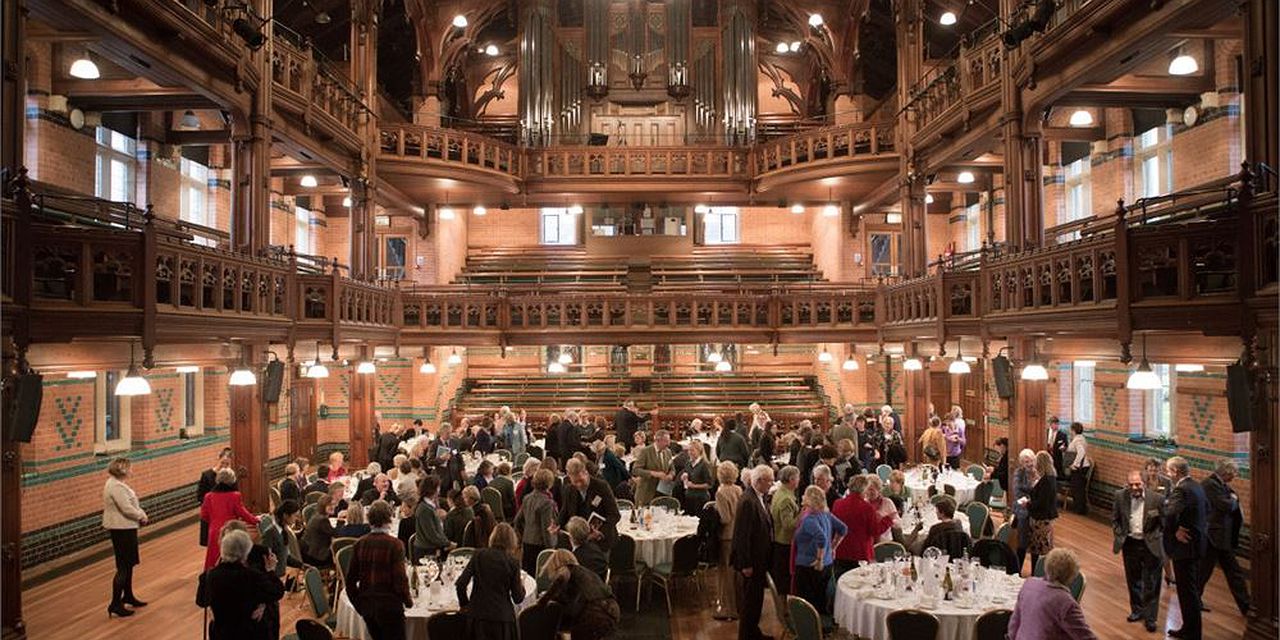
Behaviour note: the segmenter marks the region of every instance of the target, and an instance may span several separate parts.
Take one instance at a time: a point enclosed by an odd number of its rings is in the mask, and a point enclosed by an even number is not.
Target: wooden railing
[[[523,157],[521,151],[513,145],[487,136],[462,131],[407,124],[382,125],[380,132],[380,149],[382,154],[396,158],[411,159],[485,169],[517,178],[523,174]]]
[[[150,271],[155,291],[155,304],[158,312],[190,312],[202,314],[233,314],[238,317],[287,318],[291,316],[288,289],[293,271],[290,263],[241,253],[215,249],[167,238],[156,238],[154,250],[154,268]]]
[[[985,300],[982,313],[988,315],[1070,307],[1080,308],[1116,300],[1118,290],[1116,249],[1113,235],[1096,237],[1018,253],[984,262],[981,272]]]
[[[963,44],[955,61],[932,69],[917,83],[908,106],[915,113],[917,130],[924,130],[963,105],[968,109],[973,109],[988,99],[995,99],[998,95],[1003,53],[998,32],[989,31],[972,44]]]
[[[757,146],[753,153],[755,174],[760,175],[768,172],[796,166],[806,166],[844,159],[871,156],[894,151],[895,127],[893,123],[864,122],[836,126],[802,132]]]
[[[908,280],[885,286],[883,293],[883,316],[885,324],[894,324],[936,321],[939,316],[941,279],[941,274],[934,274],[929,276]]]
[[[328,62],[320,60],[313,49],[295,44],[290,38],[277,34],[273,42],[272,70],[277,100],[286,104],[289,110],[300,115],[304,121],[310,123],[313,119],[328,120],[337,129],[334,133],[345,134],[348,140],[359,144],[360,126],[368,109],[355,85]]]
[[[637,177],[745,178],[748,172],[746,150],[720,147],[604,147],[581,146],[577,147],[553,147],[528,150],[528,178]]]

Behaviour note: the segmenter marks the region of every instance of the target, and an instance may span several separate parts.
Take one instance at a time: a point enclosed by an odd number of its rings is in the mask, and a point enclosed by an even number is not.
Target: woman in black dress
[[[518,640],[518,627],[514,604],[525,599],[523,575],[517,558],[519,547],[514,529],[504,522],[495,527],[486,547],[476,550],[455,584],[459,605],[468,612],[471,628],[470,638],[474,640]]]
[[[598,640],[614,635],[620,615],[619,605],[608,587],[597,574],[579,564],[572,552],[565,549],[556,549],[542,569],[541,576],[551,584],[539,602],[556,602],[562,605],[563,617],[560,625],[569,631],[571,640]]]
[[[1024,498],[1029,518],[1030,540],[1027,546],[1033,570],[1039,557],[1046,555],[1054,548],[1053,537],[1053,522],[1057,517],[1057,490],[1056,475],[1052,458],[1048,452],[1042,451],[1036,454],[1035,463],[1035,470],[1038,477],[1034,484],[1030,495]]]

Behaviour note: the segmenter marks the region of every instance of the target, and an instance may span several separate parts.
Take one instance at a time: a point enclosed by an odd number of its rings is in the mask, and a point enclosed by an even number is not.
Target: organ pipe
[[[521,140],[527,146],[543,146],[551,143],[555,113],[555,91],[557,87],[555,77],[555,39],[548,7],[539,5],[528,8],[522,24],[519,49],[520,63],[519,71]]]
[[[724,83],[722,96],[723,108],[722,124],[726,143],[730,145],[748,145],[755,139],[756,119],[757,77],[754,29],[753,23],[742,6],[730,8],[728,25],[722,26],[723,72]]]

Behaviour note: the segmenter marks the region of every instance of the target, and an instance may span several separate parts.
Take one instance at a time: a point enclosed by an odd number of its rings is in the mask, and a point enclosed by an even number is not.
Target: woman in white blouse
[[[1067,447],[1066,452],[1068,458],[1073,458],[1070,469],[1071,505],[1072,511],[1078,514],[1088,515],[1087,486],[1087,481],[1090,469],[1093,463],[1088,454],[1087,440],[1083,434],[1084,428],[1080,422],[1073,422],[1070,426],[1072,437]]]
[[[124,482],[129,474],[131,463],[127,458],[120,457],[113,460],[107,467],[108,476],[103,493],[104,506],[103,515],[103,527],[109,531],[115,559],[116,569],[112,585],[112,599],[108,611],[109,615],[130,616],[135,612],[123,606],[142,607],[148,604],[134,597],[132,586],[133,567],[139,563],[138,534],[139,526],[147,523],[147,515],[141,508],[135,492]]]

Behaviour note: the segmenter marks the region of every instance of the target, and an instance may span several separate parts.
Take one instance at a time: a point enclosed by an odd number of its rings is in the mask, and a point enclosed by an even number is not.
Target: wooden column
[[[25,0],[9,0],[0,8],[3,18],[3,94],[0,98],[0,167],[13,171],[24,163],[25,102],[27,89],[25,43]]]
[[[1046,446],[1045,431],[1047,426],[1046,405],[1046,381],[1026,381],[1014,375],[1014,397],[1010,400],[1011,410],[1009,432],[1009,450],[1013,458],[1025,447],[1037,452]],[[1031,340],[1016,340],[1010,342],[1011,360],[1024,360],[1029,357],[1032,344]]]
[[[928,409],[930,400],[929,384],[929,375],[927,370],[902,371],[905,402],[905,410],[903,418],[903,436],[906,443],[910,461],[915,462],[923,461],[923,457],[918,440],[923,431],[927,426],[929,415]]]
[[[1249,0],[1244,3],[1245,15],[1244,58],[1243,65],[1244,75],[1242,79],[1245,105],[1244,120],[1246,147],[1246,161],[1262,162],[1275,169],[1280,163],[1280,152],[1277,148],[1280,129],[1277,122],[1280,118],[1280,87],[1276,78],[1280,70],[1280,60],[1277,53],[1279,36],[1277,24],[1280,19],[1280,10],[1274,0]]]
[[[352,206],[350,210],[351,221],[351,277],[363,280],[377,279],[377,239],[374,222],[376,210],[376,153],[370,153],[356,162],[356,174],[351,186]],[[353,2],[350,37],[351,63],[360,98],[365,105],[371,104],[377,94],[378,2]],[[361,116],[361,133],[369,149],[378,149],[380,144],[377,117],[369,110],[364,110]]]
[[[229,387],[230,395],[230,444],[236,464],[237,479],[244,503],[252,512],[261,513],[269,511],[268,483],[269,479],[267,464],[269,460],[268,437],[269,430],[268,407],[261,395],[262,380],[259,375],[259,383],[254,385]],[[250,361],[250,366],[259,369],[259,360],[255,358]]]
[[[1277,626],[1278,594],[1275,570],[1280,559],[1276,549],[1277,519],[1280,513],[1277,507],[1277,467],[1275,458],[1278,426],[1280,422],[1280,387],[1277,383],[1280,378],[1280,343],[1275,326],[1259,327],[1256,357],[1260,360],[1254,370],[1257,382],[1254,388],[1254,414],[1256,418],[1250,444],[1251,523],[1250,593],[1253,607],[1247,619],[1247,625],[1243,637],[1252,640],[1274,639],[1280,636],[1280,630]],[[1270,17],[1275,19],[1274,6]]]
[[[924,275],[928,261],[923,176],[917,176],[914,164],[915,154],[910,142],[915,131],[916,113],[911,109],[903,108],[899,117],[896,143],[900,153],[899,172],[899,200],[903,216],[903,274],[909,277]],[[897,68],[898,103],[903,106],[910,103],[913,90],[920,77],[923,63],[923,6],[919,0],[905,0],[898,3],[897,26]]]
[[[6,587],[0,590],[0,632],[7,638],[10,634],[25,638],[25,625],[22,618],[21,569],[21,493],[22,465],[20,444],[8,437],[9,429],[0,429],[0,486],[3,490],[0,506],[0,580]],[[3,343],[3,374],[7,382],[24,367],[12,341],[6,338]],[[14,399],[9,386],[5,385],[5,392],[0,403],[4,416],[8,416]],[[6,20],[9,16],[6,6],[5,11]]]
[[[373,441],[372,432],[375,421],[374,416],[376,395],[375,382],[376,374],[356,374],[354,362],[349,371],[349,438],[348,469],[364,468],[369,462],[369,449]]]
[[[232,193],[232,244],[235,249],[243,253],[258,254],[270,244],[270,168],[272,133],[271,121],[273,84],[272,77],[273,22],[269,20],[261,27],[266,40],[264,46],[249,55],[252,62],[259,72],[261,81],[254,94],[250,113],[242,117],[233,117],[232,165],[235,178]],[[272,15],[270,2],[258,0],[252,4],[259,15]]]

